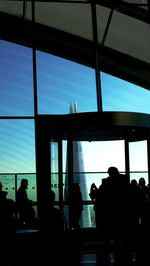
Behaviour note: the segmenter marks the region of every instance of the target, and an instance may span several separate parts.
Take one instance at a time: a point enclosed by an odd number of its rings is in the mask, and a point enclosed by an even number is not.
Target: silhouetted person
[[[92,183],[90,189],[89,197],[90,197],[93,202],[94,205],[93,208],[95,212],[95,222],[97,229],[99,226],[98,218],[99,214],[98,216],[99,212],[97,210],[97,205],[99,193],[99,188],[94,184],[96,183]]]
[[[108,172],[109,176],[103,180],[101,187],[100,185],[98,196],[96,201],[97,223],[98,230],[100,237],[102,237],[106,242],[106,243],[110,240],[114,240],[118,242],[118,243],[126,237],[127,225],[127,221],[128,203],[127,198],[128,200],[128,186],[129,186],[127,177],[124,175],[119,173],[118,169],[116,167],[112,166],[108,168]]]
[[[53,233],[54,231],[58,234],[62,234],[60,233],[64,232],[65,228],[65,220],[63,212],[59,209],[54,206],[55,200],[55,192],[52,190],[50,190],[49,197],[49,211],[48,218],[49,216],[48,226],[50,231],[51,229]]]
[[[109,176],[108,178],[110,183],[110,190],[109,192],[110,196],[109,200],[110,206],[110,214],[111,230],[112,230],[111,234],[113,238],[118,240],[122,240],[126,237],[126,233],[128,229],[127,227],[128,219],[127,215],[128,213],[128,199],[129,181],[126,175],[121,174],[117,168],[112,166],[108,168],[108,172]]]
[[[15,206],[15,202],[11,199],[7,199],[7,194],[9,194],[5,191],[3,191],[3,186],[1,181],[0,183],[0,248],[2,256],[1,257],[1,264],[4,265],[8,264],[11,262],[12,263],[13,258],[15,250],[13,249],[14,245],[14,235],[16,227],[15,226],[15,213],[16,209]],[[9,257],[8,255],[9,253]]]
[[[16,203],[19,216],[19,220],[22,226],[23,225],[33,225],[35,221],[35,212],[32,205],[32,200],[28,199],[27,191],[28,187],[28,180],[24,178],[21,181],[20,186],[16,193]]]
[[[83,205],[82,194],[80,190],[80,184],[78,183],[74,183],[71,188],[70,191],[68,201],[69,199],[69,204],[70,220],[70,225],[72,229],[76,229],[80,228],[80,224],[79,223],[82,213],[83,209]]]
[[[149,233],[150,225],[149,226],[150,220],[150,191],[148,186],[146,186],[146,182],[144,178],[142,177],[139,179],[138,186],[141,193],[142,201],[141,215],[140,220],[143,231],[143,232],[145,235],[146,238]]]
[[[15,206],[15,202],[13,200],[9,199],[7,199],[7,196],[8,192],[4,191],[3,190],[3,186],[1,181],[0,183],[0,231],[1,231],[6,234],[10,234],[14,232],[15,228],[15,210],[16,210]]]
[[[65,220],[63,212],[58,208],[54,205],[55,201],[55,192],[52,190],[50,190],[49,195],[49,200],[47,208],[45,208],[45,212],[44,217],[43,216],[41,221],[40,219],[40,235],[41,239],[40,243],[41,243],[40,249],[39,253],[40,252],[42,256],[41,260],[43,263],[48,263],[51,265],[59,265],[59,263],[63,263],[63,259],[66,246],[65,245],[64,238],[65,224]]]
[[[7,192],[5,191],[3,191],[3,185],[1,181],[0,182],[0,200],[5,200],[7,195]]]
[[[141,238],[140,225],[139,221],[140,221],[141,214],[142,208],[142,197],[140,189],[139,189],[137,181],[134,179],[132,180],[131,181],[129,186],[128,201],[128,240],[129,248],[130,248],[134,249],[138,247],[140,238]]]
[[[94,201],[95,200],[97,196],[98,188],[95,184],[96,183],[92,183],[90,189],[90,191],[89,195],[92,201]]]
[[[100,184],[98,191],[97,189],[97,194],[95,202],[95,218],[96,226],[101,237],[102,238],[108,238],[107,235],[109,231],[109,227],[108,229],[110,217],[109,204],[110,206],[109,200],[110,194],[109,196],[110,189],[109,185],[109,181],[107,178],[103,178],[102,181],[101,186]]]

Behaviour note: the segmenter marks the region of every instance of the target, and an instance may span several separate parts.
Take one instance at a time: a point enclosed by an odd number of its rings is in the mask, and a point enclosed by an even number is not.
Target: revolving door
[[[132,166],[137,158],[138,153],[140,158],[140,151],[137,147],[142,147],[142,153],[144,149],[144,158],[145,164],[144,171],[138,172],[139,176],[144,174],[149,184],[150,154],[150,142],[149,138],[150,126],[150,119],[148,115],[132,113],[108,112],[104,113],[79,113],[64,115],[54,115],[46,116],[40,115],[37,119],[37,140],[36,144],[37,148],[37,200],[39,212],[39,216],[43,216],[46,211],[48,204],[48,196],[50,188],[54,190],[56,195],[56,207],[64,210],[67,221],[67,225],[69,229],[69,206],[66,200],[66,195],[69,189],[74,182],[79,182],[81,186],[81,190],[83,197],[84,206],[83,215],[81,223],[81,227],[94,227],[93,205],[89,197],[89,192],[90,184],[94,182],[100,185],[101,179],[107,176],[107,168],[112,161],[108,161],[105,168],[101,172],[90,167],[94,165],[94,160],[99,159],[99,165],[102,164],[102,159],[106,161],[109,158],[108,153],[113,153],[113,164],[123,161],[123,165],[122,172],[127,174],[129,178],[133,178],[136,172],[132,171]],[[99,146],[99,154],[103,147],[103,152],[101,156],[97,155],[96,150]],[[88,165],[88,171],[85,166],[85,158],[85,157],[91,156],[89,162],[86,158],[86,165]],[[136,147],[136,159],[133,158],[135,153],[134,144]],[[114,161],[116,149],[118,154],[115,161]],[[104,152],[106,152],[106,157],[104,156]]]

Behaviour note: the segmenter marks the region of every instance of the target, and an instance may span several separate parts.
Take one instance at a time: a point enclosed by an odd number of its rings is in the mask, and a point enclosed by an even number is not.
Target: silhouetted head
[[[24,178],[21,180],[21,187],[24,187],[26,190],[28,187],[28,180]]]
[[[0,200],[6,200],[6,199],[8,192],[4,191],[1,191],[0,194]]]
[[[133,186],[133,188],[138,186],[138,184],[136,180],[137,179],[132,179],[134,180],[131,180],[130,184],[132,188]]]
[[[115,176],[119,174],[119,172],[117,168],[113,166],[112,166],[108,168],[108,173],[110,177],[111,177]]]
[[[142,176],[139,180],[139,185],[140,187],[144,187],[146,183],[144,178]]]

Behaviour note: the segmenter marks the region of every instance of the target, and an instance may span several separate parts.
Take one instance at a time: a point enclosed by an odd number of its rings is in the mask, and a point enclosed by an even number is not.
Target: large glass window
[[[150,103],[149,105],[150,99],[150,91],[138,86],[123,80],[107,74],[105,73],[101,73],[102,90],[103,110],[106,111],[118,111],[137,112],[150,114]]]
[[[88,67],[55,56],[37,51],[37,67],[38,101],[38,110],[39,114],[62,114],[69,113],[70,109],[70,104],[76,102],[77,104],[77,112],[86,112],[97,111],[96,89],[95,78],[95,74],[94,70]]]
[[[0,116],[26,116],[33,115],[33,83],[32,62],[32,50],[26,47],[12,43],[6,41],[0,40]]]

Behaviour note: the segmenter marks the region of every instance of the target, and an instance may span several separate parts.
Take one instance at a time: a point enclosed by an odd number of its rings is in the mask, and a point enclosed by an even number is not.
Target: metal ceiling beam
[[[147,6],[148,8],[148,4],[144,5],[146,4],[141,5],[143,4],[130,3],[121,0],[120,2],[119,0],[115,8],[116,11],[128,16],[132,17],[139,20],[149,24],[149,11],[143,8],[141,8],[142,6],[146,7]],[[109,8],[110,10],[116,1],[117,0],[96,0],[96,4]]]

